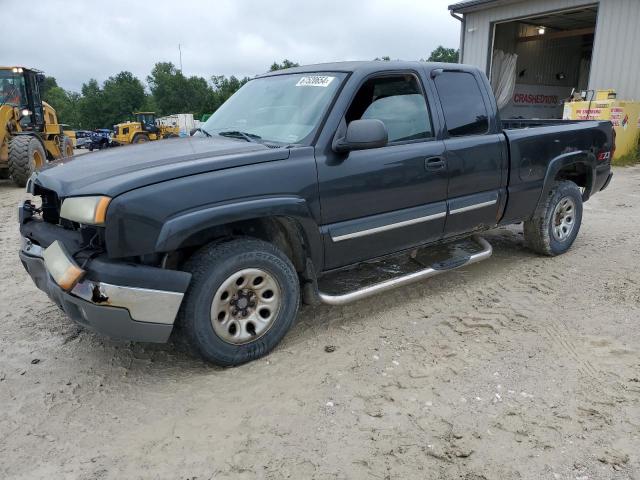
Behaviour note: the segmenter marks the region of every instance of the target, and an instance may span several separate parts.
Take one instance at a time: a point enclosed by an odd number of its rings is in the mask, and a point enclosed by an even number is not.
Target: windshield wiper
[[[249,142],[255,142],[263,138],[258,135],[246,132],[235,130],[226,131],[216,133],[221,136],[233,138],[241,138]]]
[[[200,127],[196,127],[198,128],[193,129],[193,132],[200,132],[204,134],[208,137],[212,137],[212,134]]]

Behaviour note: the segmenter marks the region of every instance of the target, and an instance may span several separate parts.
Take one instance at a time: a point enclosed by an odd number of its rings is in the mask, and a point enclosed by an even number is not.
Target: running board
[[[343,305],[372,296],[376,294],[390,290],[394,288],[410,284],[439,274],[484,260],[488,258],[492,255],[492,246],[484,238],[477,236],[472,237],[483,249],[479,252],[460,258],[454,258],[440,262],[434,263],[430,267],[359,289],[348,293],[336,295],[318,292],[319,299],[323,303],[331,305]]]

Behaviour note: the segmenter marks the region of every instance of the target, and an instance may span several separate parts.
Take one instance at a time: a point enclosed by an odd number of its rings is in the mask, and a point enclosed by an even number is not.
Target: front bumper
[[[114,278],[113,268],[105,263],[91,262],[85,279],[77,284],[69,293],[65,291],[57,285],[47,270],[42,256],[43,248],[23,237],[23,245],[19,254],[22,263],[38,288],[46,293],[73,320],[79,324],[97,332],[111,337],[135,341],[163,343],[167,341],[171,333],[176,316],[190,279],[190,274],[177,283],[179,291],[160,290],[138,286],[131,286],[95,280],[95,278]],[[133,265],[119,264],[117,274],[123,277],[123,283],[132,280],[139,282],[140,268],[162,271],[164,270]],[[163,271],[173,276],[184,272]],[[131,271],[131,275],[127,276],[127,271]]]

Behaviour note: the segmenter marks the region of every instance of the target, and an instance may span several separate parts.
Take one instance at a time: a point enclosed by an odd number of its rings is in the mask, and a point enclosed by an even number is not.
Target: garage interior
[[[492,81],[495,90],[498,83],[510,90],[503,97],[503,101],[498,100],[503,118],[562,118],[562,102],[570,96],[572,89],[584,90],[588,88],[598,9],[596,5],[493,24],[493,40],[492,57],[490,62]],[[513,67],[507,63],[506,67],[500,63],[503,58],[512,59]]]

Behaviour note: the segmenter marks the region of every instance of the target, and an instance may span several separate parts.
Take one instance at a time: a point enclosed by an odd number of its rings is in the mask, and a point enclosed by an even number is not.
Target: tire
[[[65,136],[64,136],[61,144],[61,148],[62,158],[69,158],[73,156],[74,152],[73,144],[71,139],[69,137]]]
[[[178,332],[186,341],[189,350],[210,362],[223,367],[238,365],[260,358],[270,352],[280,341],[295,322],[300,300],[300,291],[297,273],[290,261],[282,252],[269,243],[255,239],[242,238],[223,243],[215,243],[204,247],[193,255],[184,265],[184,269],[192,274],[191,284],[183,300],[177,320]]]
[[[144,134],[140,134],[135,136],[132,142],[133,144],[144,143],[149,142],[150,140],[148,136]]]
[[[24,187],[33,172],[44,165],[46,161],[46,154],[42,143],[35,137],[28,135],[18,135],[11,139],[9,145],[9,155],[8,162],[9,176],[17,186]]]
[[[546,197],[537,208],[532,218],[524,223],[524,235],[526,247],[542,255],[553,256],[565,253],[572,245],[579,232],[581,224],[583,208],[581,191],[577,185],[570,181],[559,181],[554,184]]]

